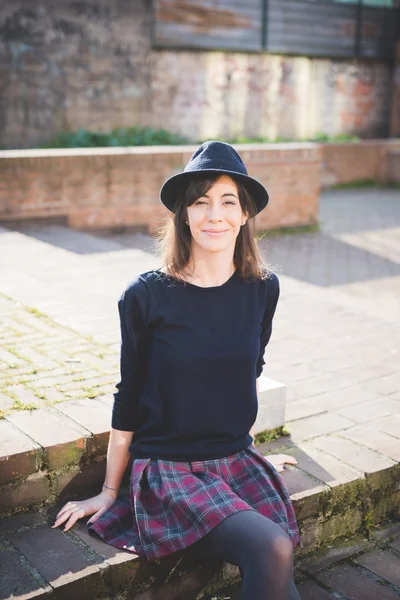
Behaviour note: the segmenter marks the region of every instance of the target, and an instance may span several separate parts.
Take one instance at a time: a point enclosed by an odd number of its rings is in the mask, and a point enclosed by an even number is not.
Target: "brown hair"
[[[179,194],[175,205],[176,209],[173,215],[160,230],[157,236],[159,243],[159,254],[164,268],[168,274],[179,279],[185,279],[184,272],[190,259],[192,235],[189,228],[185,222],[187,218],[187,207],[192,205],[196,200],[208,192],[222,175],[205,173],[196,175],[190,182]],[[255,227],[253,218],[256,214],[256,206],[252,197],[241,182],[232,177],[237,186],[239,199],[242,211],[249,216],[245,225],[241,227],[236,242],[233,260],[239,276],[251,279],[265,279],[268,275],[267,269],[263,264],[262,258],[255,237]]]

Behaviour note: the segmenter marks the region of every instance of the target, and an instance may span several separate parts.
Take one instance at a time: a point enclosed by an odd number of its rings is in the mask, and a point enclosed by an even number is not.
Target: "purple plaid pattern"
[[[256,510],[276,523],[289,535],[294,546],[299,542],[299,535],[295,515],[288,491],[279,473],[254,447],[250,446],[234,455],[221,459],[189,462],[143,459],[135,459],[132,464],[130,498],[118,500],[94,523],[88,526],[90,531],[94,531],[106,542],[118,548],[130,550],[151,560],[159,558],[192,545],[208,533],[227,517],[242,510]]]

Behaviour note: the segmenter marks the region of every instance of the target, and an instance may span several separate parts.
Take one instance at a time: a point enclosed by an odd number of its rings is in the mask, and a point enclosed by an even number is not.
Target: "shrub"
[[[149,127],[132,127],[128,128],[117,128],[108,133],[97,132],[80,129],[75,132],[61,132],[55,136],[48,142],[40,146],[42,148],[59,148],[116,147],[158,145],[178,145],[191,143],[189,139],[179,135],[170,133],[162,129],[156,130]]]

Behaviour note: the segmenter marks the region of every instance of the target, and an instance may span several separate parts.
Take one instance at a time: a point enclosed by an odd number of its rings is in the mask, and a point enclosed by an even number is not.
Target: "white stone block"
[[[286,386],[279,382],[273,380],[261,375],[258,379],[258,386],[259,390],[258,397],[259,406],[257,418],[254,427],[254,433],[257,434],[263,431],[277,428],[283,426],[285,422]]]

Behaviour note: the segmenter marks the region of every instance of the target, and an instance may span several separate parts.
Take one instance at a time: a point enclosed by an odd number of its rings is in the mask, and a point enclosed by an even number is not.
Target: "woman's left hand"
[[[278,472],[284,471],[284,464],[297,465],[297,460],[290,455],[282,454],[271,454],[264,457],[276,468]]]

